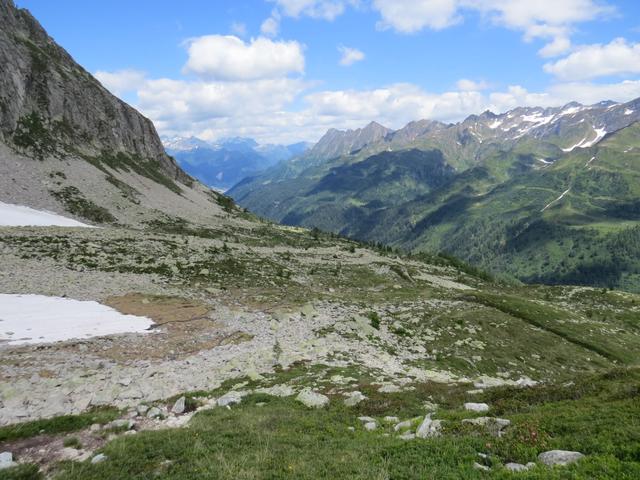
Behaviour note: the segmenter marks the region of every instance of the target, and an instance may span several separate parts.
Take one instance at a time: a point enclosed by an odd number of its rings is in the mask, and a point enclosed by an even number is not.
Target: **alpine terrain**
[[[632,239],[637,237],[637,104],[570,105],[562,109],[522,109],[498,116],[487,113],[454,126],[420,121],[395,132],[376,124],[351,132],[330,131],[317,145],[256,178],[237,185],[232,192],[249,210],[191,176],[167,153],[151,121],[109,92],[50,37],[32,15],[9,0],[0,2],[0,479],[416,479],[433,478],[640,479],[640,296],[629,291],[581,286],[571,272],[618,257],[627,266],[609,282],[633,290],[637,280]],[[437,251],[467,252],[464,257],[526,279],[547,280],[559,257],[566,258],[565,285],[526,285],[495,276]],[[255,215],[252,210],[290,224],[317,225],[316,230],[276,224]],[[386,243],[378,246],[337,235],[329,230]],[[193,153],[206,147],[191,139]]]
[[[423,120],[411,123],[394,132],[373,123],[360,130],[343,132],[331,130],[308,152],[255,177],[246,179],[228,191],[243,207],[284,224],[314,227],[371,242],[377,242],[415,252],[447,252],[499,275],[533,283],[590,285],[640,291],[640,219],[638,205],[640,176],[640,99],[624,104],[605,102],[589,106],[572,103],[560,108],[520,108],[498,115],[488,112],[471,116],[456,125]]]

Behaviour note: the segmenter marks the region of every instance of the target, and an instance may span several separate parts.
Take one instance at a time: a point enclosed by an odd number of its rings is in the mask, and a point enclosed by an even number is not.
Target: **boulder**
[[[507,470],[517,472],[526,471],[534,467],[535,467],[536,463],[530,462],[525,465],[517,463],[513,463],[511,462],[504,465]]]
[[[179,415],[184,413],[186,409],[186,398],[183,396],[176,400],[176,401],[171,409],[172,413]]]
[[[425,418],[416,431],[416,437],[421,438],[427,438],[436,437],[441,434],[441,420],[431,420],[431,413],[425,417]]]
[[[157,407],[150,407],[146,413],[147,418],[152,418],[150,419],[158,418],[162,416],[162,414],[161,410]]]
[[[542,463],[548,466],[561,465],[567,465],[575,462],[579,460],[585,456],[582,453],[573,451],[555,450],[544,452],[538,456],[538,460]]]
[[[502,430],[511,424],[511,420],[493,417],[478,417],[471,419],[463,419],[461,423],[466,423],[486,427],[490,434],[499,437],[502,435]]]
[[[345,396],[348,398],[345,398],[344,403],[345,405],[350,407],[354,406],[368,398],[361,393],[362,392],[356,391],[352,391],[354,392],[350,392]]]
[[[469,411],[480,412],[485,412],[489,411],[490,408],[488,404],[484,403],[479,403],[469,402],[464,404],[464,406],[465,410]]]
[[[13,456],[11,452],[4,452],[0,453],[0,470],[1,470],[13,467],[17,465],[18,464],[13,461]]]
[[[376,430],[377,428],[377,423],[375,422],[368,422],[364,424],[364,426],[365,430],[370,431]]]
[[[108,457],[105,455],[101,453],[97,455],[96,455],[91,459],[91,463],[94,464],[100,463],[106,460],[107,460]]]
[[[310,408],[321,408],[329,404],[329,398],[322,394],[315,392],[308,388],[305,388],[297,395],[296,400],[302,403],[306,406]]]
[[[233,404],[237,404],[241,403],[243,397],[248,394],[248,392],[242,391],[237,391],[233,390],[228,392],[222,396],[218,398],[216,402],[218,406],[229,406]]]

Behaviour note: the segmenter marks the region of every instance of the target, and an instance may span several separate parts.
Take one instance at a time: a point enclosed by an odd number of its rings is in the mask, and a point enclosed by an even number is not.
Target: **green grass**
[[[425,479],[523,478],[528,479],[632,479],[640,476],[640,371],[622,370],[587,378],[572,387],[558,385],[519,389],[507,388],[490,391],[483,397],[493,405],[493,412],[512,420],[513,424],[502,438],[491,437],[481,429],[464,426],[460,420],[471,415],[460,409],[465,394],[459,388],[424,386],[415,391],[391,396],[373,394],[367,403],[356,409],[345,408],[336,396],[327,409],[310,410],[292,400],[253,394],[230,410],[221,408],[199,413],[187,429],[144,432],[112,441],[102,450],[110,459],[97,465],[64,463],[56,479],[192,479],[196,478],[235,479]],[[391,432],[390,426],[374,432],[365,432],[356,417],[362,414],[380,416],[395,414],[407,419],[416,414],[419,402],[435,397],[442,402],[436,417],[445,419],[444,436],[435,439],[404,441],[381,433]],[[581,451],[587,455],[586,459],[572,466],[552,469],[539,466],[527,473],[511,474],[500,467],[501,463],[534,461],[540,452],[555,448]],[[488,453],[492,472],[486,473],[473,469],[473,463],[481,460],[477,453]]]
[[[119,417],[120,413],[117,409],[110,407],[92,409],[84,414],[63,416],[6,426],[0,428],[0,442],[4,442],[9,441],[32,437],[41,434],[57,434],[77,431],[86,428],[95,423],[101,424],[105,424]]]

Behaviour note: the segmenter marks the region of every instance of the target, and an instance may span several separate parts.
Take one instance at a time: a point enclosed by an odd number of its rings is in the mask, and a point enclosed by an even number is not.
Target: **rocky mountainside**
[[[0,201],[37,207],[71,215],[95,223],[113,223],[139,225],[188,217],[199,223],[207,224],[223,213],[218,203],[219,198],[187,175],[165,151],[152,122],[127,104],[111,94],[50,37],[27,10],[16,8],[12,0],[0,0],[0,62],[2,66],[0,74]]]
[[[449,125],[428,121],[413,122],[355,151],[301,167],[296,160],[236,185],[229,193],[244,207],[277,221],[332,231],[364,240],[383,243],[417,251],[446,251],[496,273],[506,274],[525,281],[568,282],[640,290],[640,267],[635,260],[636,249],[622,259],[612,252],[623,237],[636,239],[639,216],[634,213],[637,177],[637,123],[640,118],[640,99],[623,104],[603,102],[587,107],[574,102],[559,108],[520,108],[498,115],[489,112],[470,116],[461,123]],[[440,158],[449,169],[444,177],[432,162],[418,159]],[[355,182],[351,181],[373,163],[377,172]],[[554,229],[554,243],[541,232]],[[529,232],[527,247],[521,239],[522,232]],[[404,165],[416,164],[401,174]],[[326,135],[326,142],[336,135]],[[579,231],[580,241],[574,244]]]
[[[15,114],[0,143],[0,479],[55,480],[321,478],[351,479],[498,478],[639,478],[638,405],[640,334],[640,297],[631,293],[573,286],[527,286],[502,282],[454,258],[427,254],[408,256],[385,246],[372,246],[320,231],[278,225],[258,219],[186,175],[165,155],[150,122],[107,93],[52,42],[26,12],[0,0],[7,23],[2,23],[3,53],[25,68],[0,70],[3,85],[24,85],[24,97],[3,97]],[[490,183],[484,179],[535,163],[510,154],[485,160],[486,175],[471,168],[465,183],[441,150],[414,148],[400,151],[383,149],[359,161],[341,163],[328,159],[331,174],[306,180],[314,195],[338,198],[357,186],[359,199],[350,198],[346,206],[394,213],[386,224],[402,230],[409,208],[398,194],[438,198],[445,191],[471,195],[467,183],[478,189]],[[635,215],[637,204],[621,209],[598,192],[605,187],[637,198],[638,180],[626,154],[637,137],[637,124],[607,137],[594,147],[576,149],[547,167],[540,166],[538,180],[513,189],[546,201],[544,215],[558,215],[559,189],[567,189],[612,215]],[[78,138],[60,126],[78,119],[97,128]],[[419,122],[405,136],[411,138],[451,127]],[[485,200],[500,207],[518,198],[498,189]],[[46,67],[31,72],[31,51],[48,53]],[[381,205],[380,192],[398,202],[390,209]],[[107,104],[121,110],[123,117],[106,115]],[[347,150],[359,143],[342,139]],[[628,177],[615,175],[626,164]],[[34,81],[47,86],[46,91],[33,88]],[[86,98],[76,98],[85,82]],[[596,159],[584,158],[597,147]]]

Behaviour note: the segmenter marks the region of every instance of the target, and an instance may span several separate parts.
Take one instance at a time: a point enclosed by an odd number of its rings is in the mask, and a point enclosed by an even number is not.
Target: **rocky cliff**
[[[35,18],[26,9],[17,9],[12,0],[0,0],[0,80],[0,139],[23,153],[40,158],[62,152],[96,156],[104,152],[111,154],[120,152],[157,162],[163,173],[175,180],[188,181],[188,177],[166,153],[151,121],[110,93],[90,74],[74,61],[72,57],[50,37]]]

